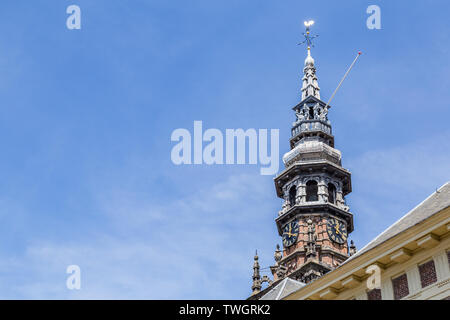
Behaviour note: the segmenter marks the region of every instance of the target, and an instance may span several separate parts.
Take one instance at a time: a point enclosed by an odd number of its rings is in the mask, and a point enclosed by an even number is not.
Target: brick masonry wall
[[[398,300],[408,295],[409,293],[408,283],[406,274],[404,274],[392,280],[393,289],[394,293],[394,300]]]
[[[315,225],[316,244],[322,248],[317,250],[315,259],[322,263],[327,265],[331,268],[334,268],[341,264],[345,259],[338,258],[332,253],[320,251],[323,250],[327,250],[331,249],[336,252],[338,252],[345,256],[348,256],[348,246],[347,242],[343,244],[339,244],[332,242],[329,238],[327,230],[327,226],[328,218],[316,215],[317,216],[304,216],[298,220],[299,230],[298,238],[295,244],[286,248],[283,247],[283,258],[297,251],[299,254],[288,261],[283,262],[287,269],[287,276],[299,268],[307,261],[305,255],[307,251],[308,238],[308,219],[311,219]]]
[[[433,259],[419,266],[419,271],[421,282],[422,288],[423,288],[436,282],[437,282],[437,278],[435,266]]]

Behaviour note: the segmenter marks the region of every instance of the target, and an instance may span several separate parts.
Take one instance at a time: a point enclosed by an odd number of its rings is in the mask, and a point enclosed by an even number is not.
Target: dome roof
[[[314,66],[315,61],[314,60],[310,54],[309,53],[308,51],[308,55],[305,60],[305,66]]]
[[[320,141],[314,140],[310,140],[301,142],[294,148],[283,156],[283,162],[287,168],[289,166],[294,162],[301,161],[316,159],[317,158],[326,159],[332,162],[340,165],[341,159],[341,152],[337,149],[333,148],[325,143]]]

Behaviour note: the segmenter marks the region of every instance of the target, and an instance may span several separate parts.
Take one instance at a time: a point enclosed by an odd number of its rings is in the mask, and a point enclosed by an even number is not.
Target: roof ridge
[[[279,300],[280,297],[284,289],[289,278],[284,279],[282,282],[284,282],[282,286],[282,288],[280,288],[279,292],[275,299],[275,300]]]

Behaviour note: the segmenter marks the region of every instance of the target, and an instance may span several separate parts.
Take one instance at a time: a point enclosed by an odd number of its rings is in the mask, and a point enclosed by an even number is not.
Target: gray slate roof
[[[262,300],[280,300],[291,293],[297,290],[306,285],[304,283],[294,280],[290,278],[285,278],[280,282],[273,288],[259,299]]]
[[[409,212],[388,228],[355,254],[348,259],[344,264],[356,257],[370,250],[398,234],[410,228],[446,208],[450,206],[450,182],[448,182]]]

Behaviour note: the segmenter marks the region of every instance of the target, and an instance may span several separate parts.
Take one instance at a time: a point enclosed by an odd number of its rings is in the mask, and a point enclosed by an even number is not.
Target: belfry
[[[291,129],[290,150],[283,157],[285,169],[274,178],[276,193],[283,201],[282,207],[275,220],[278,232],[282,239],[283,249],[281,251],[278,245],[274,255],[275,264],[270,267],[274,279],[270,281],[267,277],[261,278],[259,274],[259,264],[253,275],[252,298],[257,299],[268,290],[261,291],[261,282],[269,282],[269,290],[284,280],[299,286],[307,284],[334,269],[345,261],[356,249],[352,243],[349,248],[347,235],[353,231],[353,216],[344,198],[352,191],[350,172],[342,167],[341,153],[335,146],[331,123],[328,118],[328,113],[331,106],[321,100],[315,61],[311,55],[312,39],[310,28],[314,21],[305,22],[306,30],[304,43],[307,43],[307,54],[304,64],[300,103],[293,107],[296,117]]]

